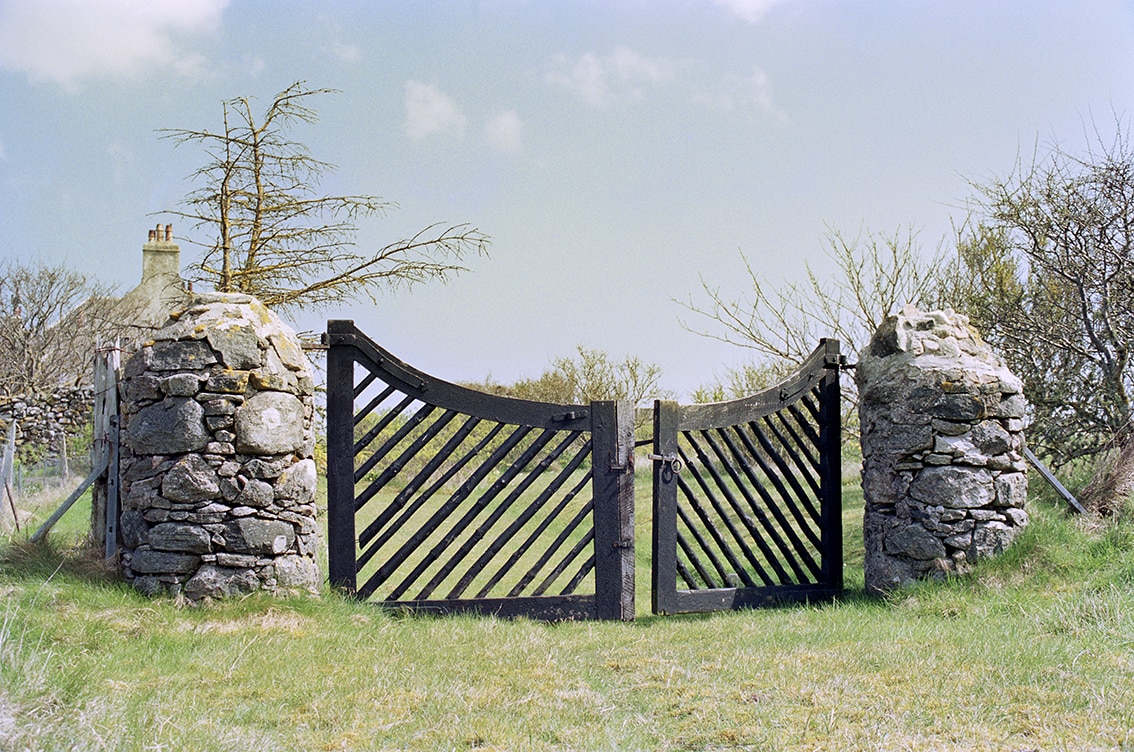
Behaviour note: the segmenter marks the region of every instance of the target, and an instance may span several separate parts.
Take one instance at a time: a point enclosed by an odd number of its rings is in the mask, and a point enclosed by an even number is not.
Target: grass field
[[[86,522],[86,509],[72,509],[49,546],[7,543],[0,559],[0,750],[345,750],[354,749],[639,750],[667,749],[846,750],[973,750],[1134,749],[1134,520],[1089,525],[1069,518],[1038,488],[1030,507],[1033,523],[1009,553],[964,578],[917,587],[885,601],[862,593],[861,496],[850,484],[844,490],[848,593],[830,604],[699,616],[659,618],[644,615],[648,602],[648,534],[638,530],[639,619],[633,623],[543,623],[467,617],[405,617],[334,596],[277,600],[258,596],[197,609],[141,597],[114,580],[97,561],[70,548]]]

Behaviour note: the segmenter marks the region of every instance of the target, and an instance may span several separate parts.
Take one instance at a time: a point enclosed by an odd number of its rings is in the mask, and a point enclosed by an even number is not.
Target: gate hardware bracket
[[[632,471],[632,465],[629,460],[620,462],[613,458],[610,459],[609,468],[612,472],[621,472],[626,473]]]
[[[616,540],[611,546],[615,549],[634,549],[634,540],[631,538]]]
[[[588,417],[588,410],[576,410],[550,416],[550,420],[556,422],[568,422]]]
[[[682,459],[675,453],[671,453],[666,455],[654,454],[649,454],[646,459],[662,462],[666,464],[673,473],[680,473],[683,467]]]

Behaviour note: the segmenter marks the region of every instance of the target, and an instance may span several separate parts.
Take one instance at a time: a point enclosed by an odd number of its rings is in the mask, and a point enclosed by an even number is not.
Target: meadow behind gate
[[[962,578],[919,586],[887,600],[862,594],[861,492],[855,481],[843,487],[847,593],[833,603],[664,619],[648,616],[648,503],[638,502],[638,618],[634,623],[505,621],[492,618],[405,616],[329,594],[281,600],[263,596],[193,608],[137,595],[74,545],[88,519],[82,507],[69,512],[47,547],[7,542],[0,567],[0,750],[283,750],[484,749],[511,750],[823,749],[964,750],[1134,749],[1134,519],[1093,522],[1069,517],[1046,489],[1032,486],[1032,523],[1009,553]],[[649,499],[648,473],[639,473],[638,499]]]

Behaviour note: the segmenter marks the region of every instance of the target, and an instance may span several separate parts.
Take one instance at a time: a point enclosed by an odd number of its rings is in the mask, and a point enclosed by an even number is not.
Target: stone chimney
[[[154,230],[150,230],[148,240],[143,246],[143,261],[142,280],[143,284],[150,279],[164,275],[172,275],[178,278],[180,271],[180,253],[179,246],[172,241],[172,225],[168,224],[163,226],[159,224]]]
[[[180,247],[172,240],[172,224],[160,225],[149,231],[148,240],[143,246],[142,278],[137,286],[125,294],[116,306],[116,315],[124,326],[136,328],[136,332],[128,336],[124,333],[124,342],[137,335],[145,337],[150,332],[164,326],[172,311],[183,309],[188,305],[189,299],[185,284],[180,275]]]

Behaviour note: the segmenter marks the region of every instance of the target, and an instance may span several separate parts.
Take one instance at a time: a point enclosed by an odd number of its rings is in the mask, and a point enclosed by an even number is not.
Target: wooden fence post
[[[0,453],[0,504],[2,504],[2,497],[6,496],[13,516],[15,530],[20,531],[19,517],[15,503],[11,482],[14,467],[15,445],[15,438],[17,429],[16,420],[13,418],[9,426],[8,439]]]
[[[92,415],[91,465],[93,469],[105,463],[110,466],[109,472],[117,473],[117,462],[109,463],[112,453],[117,460],[117,426],[111,424],[117,422],[118,408],[118,379],[120,360],[120,351],[117,346],[96,351],[94,378],[94,404]],[[108,559],[114,553],[117,541],[108,539],[108,527],[113,526],[113,535],[117,536],[117,520],[108,519],[108,509],[117,517],[117,476],[111,484],[108,477],[99,477],[92,487],[91,535],[93,545],[106,551]],[[108,499],[111,491],[116,495],[112,502]]]

